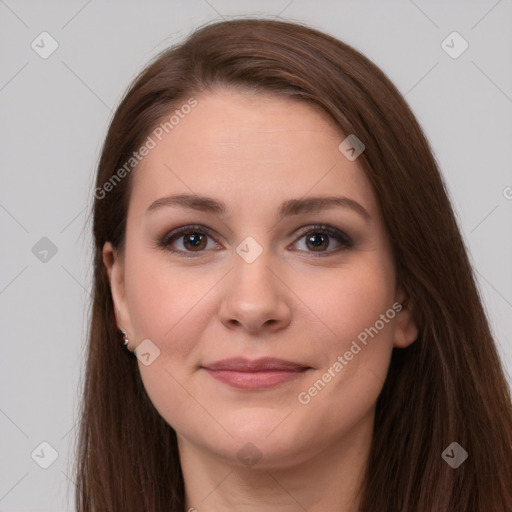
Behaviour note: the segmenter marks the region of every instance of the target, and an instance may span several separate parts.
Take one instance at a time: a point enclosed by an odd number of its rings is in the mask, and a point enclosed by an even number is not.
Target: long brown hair
[[[487,512],[512,510],[512,409],[510,392],[475,282],[475,278],[437,164],[421,128],[400,93],[378,67],[353,48],[328,35],[299,24],[258,19],[240,19],[212,24],[195,31],[184,43],[162,52],[140,73],[123,98],[111,122],[99,161],[93,210],[94,258],[94,287],[79,434],[76,449],[76,512],[164,512],[184,510],[184,484],[180,466],[175,431],[163,420],[149,400],[139,374],[136,358],[122,349],[118,339],[108,276],[102,260],[102,247],[107,240],[122,251],[130,193],[131,173],[113,183],[113,178],[159,123],[193,95],[210,91],[213,86],[248,87],[256,91],[271,92],[305,101],[319,107],[335,121],[343,134],[355,134],[367,147],[358,159],[372,185],[393,247],[399,281],[413,308],[420,335],[407,349],[394,349],[387,379],[377,402],[373,438],[361,495],[361,512]],[[455,440],[469,453],[468,459],[455,470],[440,455]]]

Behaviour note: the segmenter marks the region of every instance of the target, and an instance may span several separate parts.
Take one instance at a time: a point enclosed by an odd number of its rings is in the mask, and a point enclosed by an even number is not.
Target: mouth
[[[311,367],[294,362],[271,358],[264,358],[256,360],[251,360],[240,358],[235,358],[216,362],[202,367],[213,378],[230,386],[241,389],[249,389],[253,390],[270,388],[282,383],[291,381],[300,377]]]

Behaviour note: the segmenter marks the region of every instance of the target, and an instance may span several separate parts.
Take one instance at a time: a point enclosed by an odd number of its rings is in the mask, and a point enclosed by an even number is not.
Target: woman
[[[433,155],[418,123],[398,91],[375,65],[349,46],[325,34],[297,24],[264,20],[237,20],[213,24],[196,31],[182,44],[161,53],[135,80],[117,110],[109,128],[98,168],[94,207],[94,293],[77,460],[77,511],[309,510],[403,512],[512,511],[512,408],[509,390],[456,221]]]

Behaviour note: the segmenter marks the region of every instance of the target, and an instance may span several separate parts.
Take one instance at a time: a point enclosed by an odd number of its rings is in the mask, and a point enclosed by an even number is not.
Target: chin
[[[236,439],[245,440],[262,441],[281,432],[290,432],[290,428],[293,424],[293,420],[292,409],[284,407],[280,408],[260,406],[244,406],[230,411],[224,415],[222,420],[218,419],[225,427]]]
[[[313,439],[308,443],[304,437],[304,430],[298,423],[290,409],[270,409],[262,407],[244,407],[223,417],[218,417],[219,421],[233,437],[226,434],[214,440],[210,437],[202,442],[208,445],[209,450],[237,464],[259,469],[283,467],[299,463],[306,455],[308,446],[312,448],[315,443]]]

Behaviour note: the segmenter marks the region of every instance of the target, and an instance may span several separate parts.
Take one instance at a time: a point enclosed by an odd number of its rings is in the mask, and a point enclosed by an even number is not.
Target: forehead
[[[370,211],[374,206],[374,199],[364,172],[357,161],[348,161],[337,148],[345,136],[327,114],[306,102],[275,95],[233,90],[217,90],[194,97],[194,108],[179,108],[187,103],[187,99],[175,107],[164,120],[170,122],[151,134],[154,146],[134,170],[131,203],[141,207],[168,193],[181,192],[202,194],[220,197],[226,202],[237,201],[262,207],[268,199],[277,195],[289,197],[302,197],[311,191],[316,195],[335,191],[350,193],[365,203]]]

